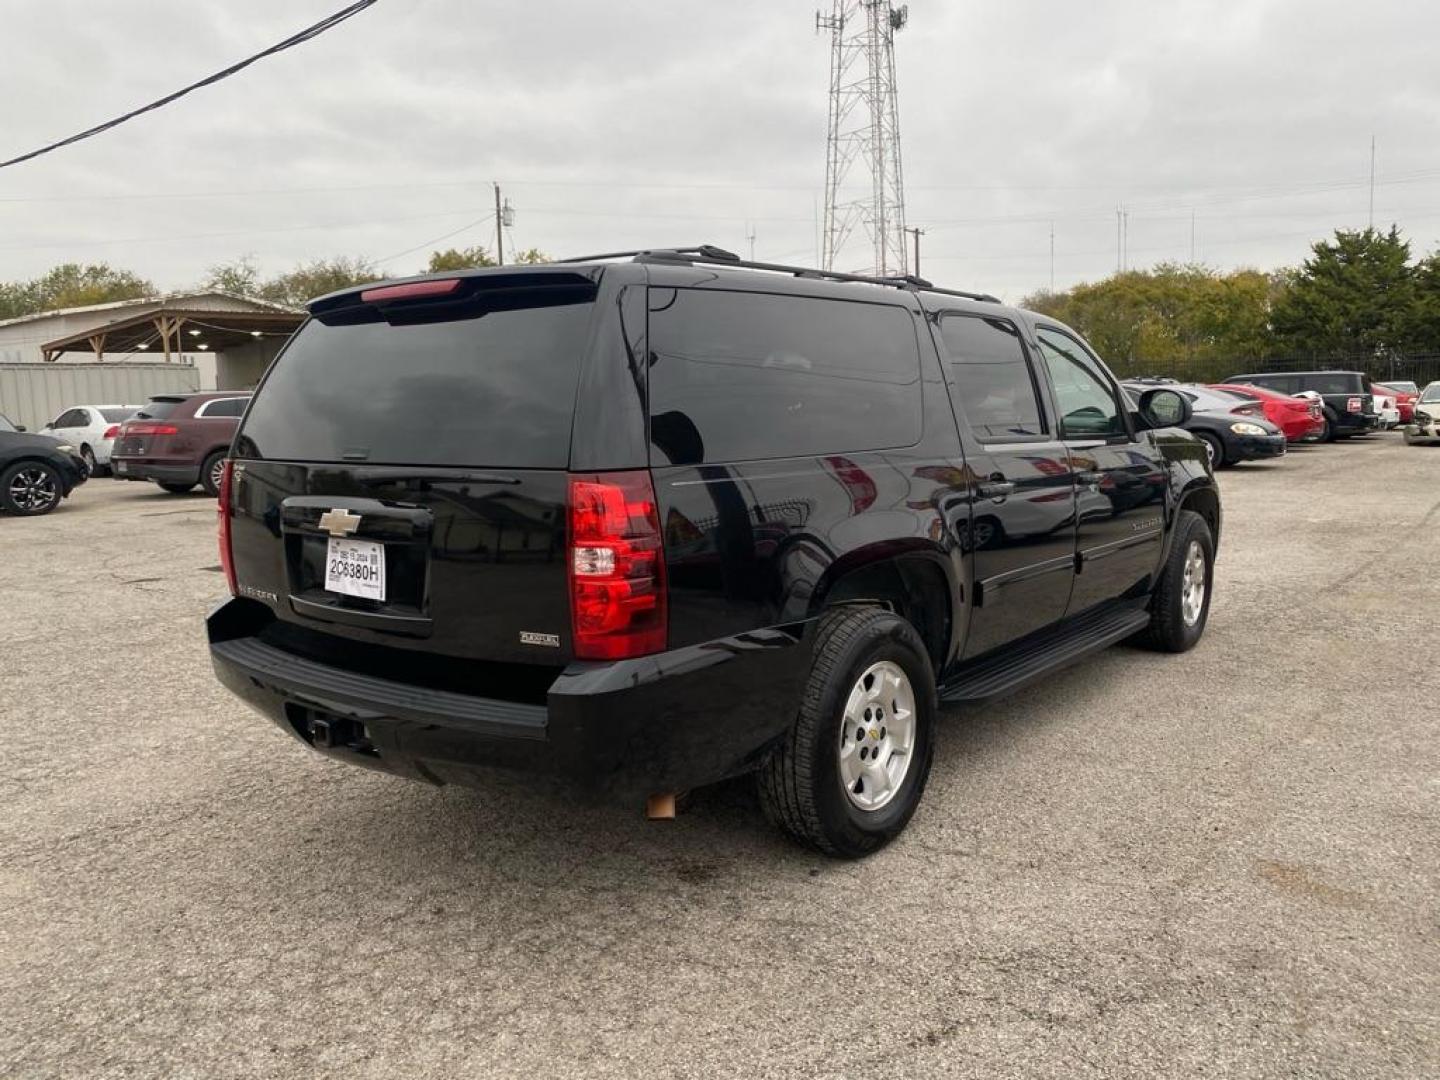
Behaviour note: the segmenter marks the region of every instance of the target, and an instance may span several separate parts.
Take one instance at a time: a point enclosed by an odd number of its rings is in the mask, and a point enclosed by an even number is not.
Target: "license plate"
[[[385,562],[383,545],[375,542],[331,537],[328,542],[325,582],[325,590],[333,592],[378,601],[385,601]]]
[[[124,473],[128,472],[128,463],[123,462],[119,462],[116,466],[118,473]]]

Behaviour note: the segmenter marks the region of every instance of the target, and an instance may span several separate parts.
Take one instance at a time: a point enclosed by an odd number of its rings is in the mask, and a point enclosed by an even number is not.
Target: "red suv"
[[[152,397],[135,416],[121,426],[111,453],[112,474],[119,480],[153,480],[168,492],[179,494],[192,490],[198,482],[210,496],[218,495],[223,464],[239,422],[251,396],[249,392],[220,391],[185,395],[163,395]]]

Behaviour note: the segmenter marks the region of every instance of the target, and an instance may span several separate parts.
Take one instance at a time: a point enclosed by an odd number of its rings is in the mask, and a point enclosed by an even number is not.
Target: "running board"
[[[1144,629],[1151,619],[1149,613],[1141,608],[1108,608],[1083,615],[1006,647],[998,654],[959,671],[939,689],[941,703],[947,705],[975,704],[1010,694],[1028,684],[1127,638]]]

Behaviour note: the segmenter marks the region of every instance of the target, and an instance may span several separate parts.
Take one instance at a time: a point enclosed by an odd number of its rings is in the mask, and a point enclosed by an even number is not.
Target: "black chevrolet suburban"
[[[1374,430],[1381,424],[1367,378],[1363,373],[1352,371],[1291,371],[1254,373],[1231,376],[1224,383],[1253,385],[1292,395],[1306,393],[1317,394],[1321,397],[1325,425],[1321,438],[1326,442]]]
[[[1177,652],[1194,645],[1206,624],[1222,509],[1202,445],[1180,429],[1190,405],[1166,387],[1144,391],[1131,409],[1110,373],[1079,336],[1054,320],[912,278],[870,278],[751,262],[708,247],[623,253],[542,266],[481,269],[365,286],[323,296],[266,375],[243,418],[220,487],[220,552],[233,597],[208,618],[211,657],[221,682],[299,741],[337,759],[425,781],[481,784],[490,768],[550,770],[585,788],[671,813],[676,792],[754,771],[767,815],[799,839],[835,856],[863,856],[899,833],[917,807],[931,763],[938,709],[991,700],[1123,639]]]

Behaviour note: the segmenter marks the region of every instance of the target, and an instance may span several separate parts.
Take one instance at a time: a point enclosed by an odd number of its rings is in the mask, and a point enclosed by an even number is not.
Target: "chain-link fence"
[[[1390,380],[1409,380],[1421,387],[1432,381],[1440,381],[1440,352],[1405,356],[1393,355],[1379,357],[1372,355],[1309,356],[1261,359],[1241,357],[1230,359],[1190,359],[1175,361],[1125,360],[1109,364],[1120,378],[1167,376],[1188,383],[1215,383],[1237,374],[1267,372],[1339,370],[1364,372],[1372,382],[1386,382]]]

